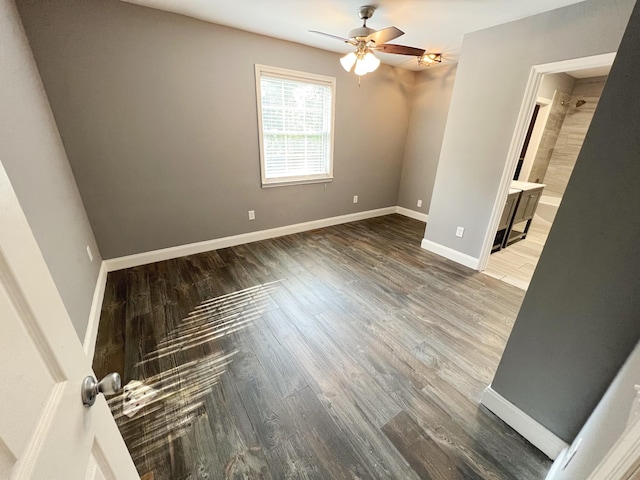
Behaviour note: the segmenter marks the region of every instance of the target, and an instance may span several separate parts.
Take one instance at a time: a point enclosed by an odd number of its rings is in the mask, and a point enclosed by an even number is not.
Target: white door
[[[0,479],[45,479],[49,480],[102,479],[140,479],[103,396],[99,395],[93,407],[84,407],[81,400],[81,383],[84,377],[92,374],[90,362],[83,350],[0,160]]]

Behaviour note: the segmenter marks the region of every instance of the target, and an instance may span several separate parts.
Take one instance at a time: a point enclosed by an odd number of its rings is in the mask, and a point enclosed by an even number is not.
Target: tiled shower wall
[[[564,193],[578,156],[606,81],[606,77],[594,77],[590,78],[577,80],[562,123],[543,181],[546,185],[544,194],[560,198]],[[587,102],[577,108],[575,104],[581,99]]]
[[[542,183],[549,165],[565,116],[567,112],[572,93],[559,90],[556,90],[550,107],[550,111],[529,176],[528,181],[536,183]]]

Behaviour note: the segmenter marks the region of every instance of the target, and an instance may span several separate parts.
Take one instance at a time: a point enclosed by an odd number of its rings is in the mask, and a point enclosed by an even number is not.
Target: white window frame
[[[335,129],[335,115],[336,77],[332,77],[263,65],[255,64],[258,122],[261,177],[262,188],[281,186],[331,182],[333,178],[333,160]],[[331,105],[331,111],[328,167],[328,173],[320,175],[309,175],[293,177],[266,178],[265,155],[263,134],[261,80],[262,76],[292,80],[331,87],[332,94]]]

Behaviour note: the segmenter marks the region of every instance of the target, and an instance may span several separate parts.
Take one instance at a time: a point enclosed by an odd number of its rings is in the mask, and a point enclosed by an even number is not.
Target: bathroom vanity
[[[518,181],[512,181],[499,224],[492,249],[492,253],[500,250],[515,242],[524,239],[526,236],[533,218],[545,185],[543,184]]]

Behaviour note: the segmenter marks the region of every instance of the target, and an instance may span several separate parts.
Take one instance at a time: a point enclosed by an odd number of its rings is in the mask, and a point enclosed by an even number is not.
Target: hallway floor
[[[507,247],[491,255],[486,270],[482,273],[524,290],[527,290],[550,231],[551,224],[539,217],[535,216],[526,238]]]
[[[522,290],[420,249],[424,223],[395,214],[200,254],[109,273],[93,366],[99,377],[111,371],[121,371],[130,391],[108,401],[140,474],[153,473],[154,479],[409,479],[544,479],[551,463],[542,453],[478,403],[485,387],[490,384],[523,297]],[[135,398],[146,394],[149,403],[136,412]]]

